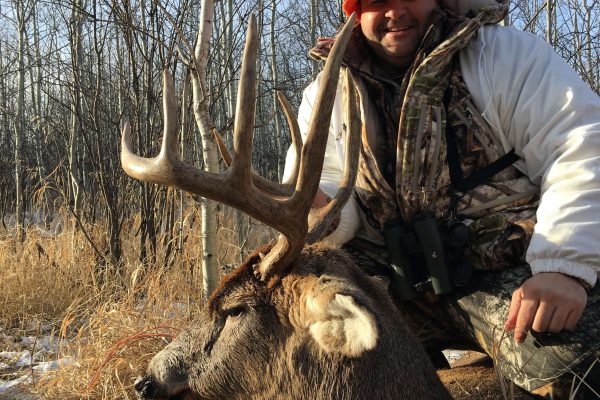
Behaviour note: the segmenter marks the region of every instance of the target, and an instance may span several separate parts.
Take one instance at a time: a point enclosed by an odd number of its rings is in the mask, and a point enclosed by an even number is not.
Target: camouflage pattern
[[[431,355],[448,348],[478,350],[487,353],[505,378],[524,389],[549,399],[569,399],[574,387],[579,386],[575,399],[600,399],[600,289],[596,287],[588,292],[588,303],[585,311],[575,330],[555,334],[530,332],[525,341],[517,346],[513,339],[513,333],[504,331],[512,294],[532,274],[527,264],[499,271],[478,271],[467,286],[450,295],[439,296],[427,295],[417,300],[396,302],[402,313],[404,321],[417,336]],[[390,271],[385,263],[386,253],[385,249],[357,239],[343,247],[368,273],[386,276]]]

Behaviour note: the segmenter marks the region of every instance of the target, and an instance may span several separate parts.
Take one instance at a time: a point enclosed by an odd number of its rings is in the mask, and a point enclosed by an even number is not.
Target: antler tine
[[[297,119],[292,110],[292,108],[286,96],[279,90],[277,94],[278,99],[287,121],[290,129],[291,138],[296,154],[296,160],[289,180],[286,184],[294,188],[295,188],[297,182],[302,149],[302,139]]]
[[[177,146],[178,133],[177,124],[177,115],[173,81],[169,72],[166,70],[163,71],[163,104],[164,128],[163,139],[160,152],[158,156],[154,158],[145,158],[135,155],[132,150],[130,129],[130,125],[128,121],[125,122],[122,133],[122,140],[121,163],[126,173],[134,178],[153,183],[169,185],[172,181],[170,172],[180,161]]]
[[[356,15],[352,14],[348,19],[335,41],[324,68],[322,80],[313,109],[317,111],[311,116],[306,140],[302,152],[299,174],[295,193],[291,201],[307,206],[307,214],[318,187],[320,175],[314,172],[322,170],[325,150],[327,142],[330,120],[338,84],[339,70],[345,48],[351,36]]]
[[[348,136],[346,137],[345,150],[344,173],[338,191],[332,200],[325,206],[317,210],[315,217],[316,223],[311,226],[307,235],[306,243],[311,244],[321,239],[335,217],[346,203],[351,194],[354,187],[358,171],[358,164],[361,141],[361,124],[352,75],[346,71],[343,75],[344,77],[344,88],[346,103],[345,108],[348,118]]]
[[[217,143],[218,148],[222,158],[224,162],[227,167],[231,167],[230,166],[232,162],[232,157],[229,152],[226,145],[224,140],[220,133],[216,130],[218,129],[213,128],[213,135]]]
[[[236,108],[236,116],[234,124],[234,154],[231,158],[231,162],[226,162],[230,168],[230,172],[235,184],[246,185],[250,178],[255,186],[262,192],[280,197],[286,197],[291,195],[293,191],[291,186],[274,183],[256,174],[251,171],[251,155],[255,113],[256,91],[256,61],[258,45],[258,35],[256,25],[256,17],[252,15],[248,26],[246,43],[244,51]],[[291,120],[290,127],[292,134],[299,136],[299,129],[296,119],[290,116],[291,108],[288,104],[282,104],[286,117]],[[222,140],[219,145],[222,154],[226,154]]]
[[[278,91],[277,96],[287,121],[290,128],[292,143],[296,151],[296,162],[289,182],[281,184],[275,183],[268,180],[253,172],[251,174],[252,180],[254,184],[259,190],[272,195],[280,197],[288,197],[292,195],[297,181],[299,166],[299,161],[301,157],[302,144],[302,140],[298,123],[291,106],[289,102],[283,93]],[[232,163],[232,157],[228,150],[222,137],[216,129],[213,129],[213,134],[216,140],[221,155],[227,167],[230,167]]]
[[[355,16],[354,13],[346,22],[337,38],[324,67],[322,82],[313,109],[314,111],[309,124],[307,137],[302,150],[299,174],[295,192],[286,203],[291,214],[296,215],[297,223],[303,224],[302,226],[288,227],[289,231],[285,236],[280,235],[278,242],[255,269],[255,273],[265,280],[269,280],[270,285],[279,279],[279,277],[299,253],[304,245],[308,228],[307,223],[308,214],[319,184],[320,172],[314,173],[322,169],[328,136],[330,121],[338,83],[339,71],[344,51],[349,40],[354,26]]]
[[[256,62],[258,46],[258,36],[256,24],[256,17],[252,14],[248,25],[246,41],[244,51],[236,105],[236,114],[234,124],[234,138],[233,159],[229,171],[233,180],[232,184],[245,186],[251,183],[251,164],[252,144],[255,114],[256,92]]]
[[[121,164],[126,173],[133,178],[148,182],[170,186],[222,202],[244,210],[243,204],[233,196],[230,190],[223,190],[227,186],[228,177],[223,174],[215,174],[207,172],[195,167],[184,164],[180,159],[178,148],[177,114],[173,80],[168,71],[163,71],[163,102],[164,124],[163,139],[159,155],[153,158],[143,158],[134,154],[131,143],[131,130],[129,122],[125,122],[122,132]],[[253,216],[257,215],[256,210],[251,209],[247,212]]]

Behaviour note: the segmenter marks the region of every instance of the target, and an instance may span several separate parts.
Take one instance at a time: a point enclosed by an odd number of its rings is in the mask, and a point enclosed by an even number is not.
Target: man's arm
[[[499,133],[506,150],[513,148],[523,161],[517,166],[541,187],[541,199],[537,214],[538,221],[527,253],[527,260],[534,276],[528,280],[514,293],[507,323],[507,329],[516,329],[515,339],[520,342],[529,328],[539,331],[556,331],[573,328],[579,319],[587,301],[586,293],[580,282],[590,287],[595,284],[600,266],[598,251],[600,244],[600,173],[600,99],[547,45],[537,38],[512,29],[489,27],[461,60],[466,83],[483,115]]]
[[[316,208],[327,204],[327,199],[333,197],[337,191],[343,175],[344,148],[343,143],[345,139],[342,134],[342,109],[341,104],[342,88],[339,84],[332,113],[323,169],[321,173],[320,185],[313,204]],[[341,212],[339,222],[335,230],[327,236],[326,240],[337,245],[342,245],[353,238],[360,225],[360,220],[357,207],[356,200],[351,196]],[[321,77],[321,73],[316,78],[304,91],[302,100],[298,114],[298,122],[303,141],[305,140],[312,111]],[[291,147],[288,151],[286,159],[283,181],[287,181],[291,174],[293,166],[296,160],[295,150]]]

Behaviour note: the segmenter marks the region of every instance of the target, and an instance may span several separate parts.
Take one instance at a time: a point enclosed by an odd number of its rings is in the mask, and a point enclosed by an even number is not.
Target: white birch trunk
[[[200,9],[198,34],[194,57],[194,62],[192,74],[193,105],[194,115],[202,140],[204,165],[206,170],[210,172],[218,172],[218,164],[217,147],[212,132],[213,125],[208,110],[208,91],[206,78],[207,74],[208,48],[210,41],[214,17],[214,2],[210,0],[203,0]],[[217,222],[217,202],[205,198],[201,208],[202,222],[202,242],[203,246],[202,267],[203,280],[202,285],[203,294],[207,299],[217,286],[219,279],[219,274],[217,262],[217,248],[216,244]]]
[[[75,0],[72,6],[71,23],[71,36],[72,72],[72,86],[71,113],[70,117],[71,121],[69,143],[69,167],[71,196],[74,214],[78,215],[81,203],[81,197],[80,176],[77,163],[77,148],[79,137],[79,129],[78,116],[81,115],[81,94],[79,82],[82,49],[81,34],[83,18],[82,19],[83,0]]]
[[[24,65],[26,34],[26,25],[25,6],[21,0],[16,5],[19,40],[18,47],[18,65],[17,80],[18,84],[17,91],[17,107],[14,125],[14,133],[15,137],[14,148],[15,174],[15,188],[16,194],[15,203],[16,225],[16,237],[21,243],[24,239],[24,215],[23,192],[22,182],[23,178],[22,167],[22,139],[26,128],[25,117],[25,65]]]

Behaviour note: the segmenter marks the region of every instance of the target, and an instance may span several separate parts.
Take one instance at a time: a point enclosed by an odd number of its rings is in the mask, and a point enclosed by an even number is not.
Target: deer
[[[328,205],[317,210],[310,210],[318,186],[334,99],[340,75],[341,59],[353,29],[355,17],[349,18],[341,31],[323,70],[323,81],[305,142],[302,146],[297,122],[285,97],[279,98],[289,124],[298,160],[291,180],[282,184],[271,182],[251,170],[251,154],[256,92],[256,59],[258,40],[255,17],[251,16],[248,26],[238,93],[232,155],[217,138],[227,169],[215,175],[183,163],[178,156],[177,142],[176,105],[172,80],[166,71],[163,76],[164,135],[160,154],[152,159],[138,157],[132,151],[129,124],[123,126],[121,160],[124,171],[134,178],[177,188],[231,205],[280,232],[277,242],[262,247],[222,280],[201,311],[197,320],[151,359],[145,373],[133,384],[140,399],[217,399],[451,399],[415,335],[408,330],[384,280],[367,274],[341,249],[321,240],[335,216],[351,194],[357,172],[361,131],[356,99],[350,74],[342,74],[349,123],[344,174],[338,192]]]

